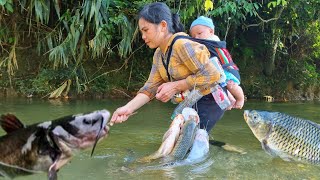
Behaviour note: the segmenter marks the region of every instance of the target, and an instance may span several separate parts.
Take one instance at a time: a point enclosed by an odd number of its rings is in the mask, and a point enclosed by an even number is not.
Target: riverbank
[[[309,88],[304,91],[298,90],[287,92],[284,94],[267,94],[263,96],[249,96],[245,94],[247,100],[261,100],[273,102],[277,102],[300,101],[320,101],[320,93],[319,89]],[[115,99],[130,99],[135,96],[137,91],[132,92],[122,89],[118,89],[114,88],[106,92],[97,92],[95,93],[89,92],[81,94],[78,94],[70,92],[67,96],[62,96],[58,99],[104,99],[108,98]],[[0,88],[0,98],[15,98],[19,97],[24,98],[32,98],[49,99],[49,95],[42,95],[24,94],[20,93],[13,89],[9,88]]]
[[[130,59],[130,64],[116,61],[117,56],[106,59],[98,59],[94,61],[89,61],[83,64],[84,71],[74,71],[75,67],[72,66],[55,69],[51,67],[44,66],[41,62],[49,57],[37,55],[34,49],[22,50],[17,53],[19,61],[19,69],[14,76],[10,77],[5,71],[0,72],[0,97],[49,98],[50,93],[59,89],[62,98],[82,99],[91,98],[95,99],[112,98],[125,98],[129,99],[134,97],[139,89],[144,83],[147,80],[152,63],[150,59],[152,52],[146,54],[143,50],[140,54],[145,54],[145,57],[137,57]],[[320,101],[320,82],[318,73],[310,73],[306,67],[297,69],[294,68],[290,71],[282,71],[280,67],[276,68],[274,75],[270,76],[266,76],[259,67],[263,67],[263,62],[253,58],[249,60],[255,63],[245,63],[246,61],[241,58],[234,59],[242,59],[235,63],[239,65],[241,77],[241,84],[247,99],[253,99],[264,100],[266,96],[270,96],[273,101],[285,102],[288,101]],[[69,85],[64,86],[67,81]]]

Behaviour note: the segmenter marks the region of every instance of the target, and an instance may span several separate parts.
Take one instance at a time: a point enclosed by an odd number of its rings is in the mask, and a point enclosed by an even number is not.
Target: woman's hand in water
[[[133,111],[129,108],[127,106],[123,106],[119,108],[113,113],[113,114],[109,124],[110,124],[111,127],[114,124],[121,123],[125,121],[129,118],[130,115],[132,115]]]

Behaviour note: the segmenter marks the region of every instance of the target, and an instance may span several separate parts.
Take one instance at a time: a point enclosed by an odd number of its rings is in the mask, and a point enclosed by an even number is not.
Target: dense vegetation
[[[144,4],[154,1],[148,0],[135,1],[131,0],[84,0],[80,1],[70,0],[0,0],[0,91],[7,94],[15,91],[23,95],[55,98],[71,95],[96,96],[120,94],[130,96],[140,88],[148,76],[150,68],[153,50],[148,49],[143,43],[138,32],[136,14]],[[241,0],[166,0],[165,2],[172,8],[173,12],[178,12],[187,30],[192,21],[199,15],[205,15],[210,17],[214,20],[216,28],[216,34],[222,39],[227,41],[227,45],[240,69],[243,89],[248,98],[260,98],[266,95],[271,95],[281,100],[302,99],[319,99],[320,93],[320,0],[265,0],[261,1]]]

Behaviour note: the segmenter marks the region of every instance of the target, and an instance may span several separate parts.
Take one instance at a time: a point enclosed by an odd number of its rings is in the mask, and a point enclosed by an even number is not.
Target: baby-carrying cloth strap
[[[216,56],[219,60],[221,62],[223,62],[223,60],[219,59],[222,57],[220,52],[217,52],[217,49],[224,48],[222,49],[226,49],[226,42],[224,41],[214,41],[205,39],[201,39],[193,38],[189,36],[177,35],[172,41],[168,51],[166,62],[165,62],[163,57],[161,58],[162,60],[162,62],[166,70],[169,81],[171,81],[171,77],[169,73],[168,66],[169,68],[170,59],[172,52],[172,48],[176,40],[180,39],[181,38],[188,39],[205,45],[209,51],[210,53],[210,57],[212,57]],[[230,66],[234,66],[235,64],[231,61],[229,61],[229,64],[222,63],[222,65],[224,69]],[[219,55],[220,53],[220,57]]]

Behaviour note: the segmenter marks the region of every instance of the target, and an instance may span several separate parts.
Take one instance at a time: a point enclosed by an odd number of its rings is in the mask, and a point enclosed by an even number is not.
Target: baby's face
[[[193,38],[206,39],[212,36],[213,34],[214,36],[214,30],[206,26],[201,25],[197,25],[191,28],[193,29],[190,30],[190,34]]]

